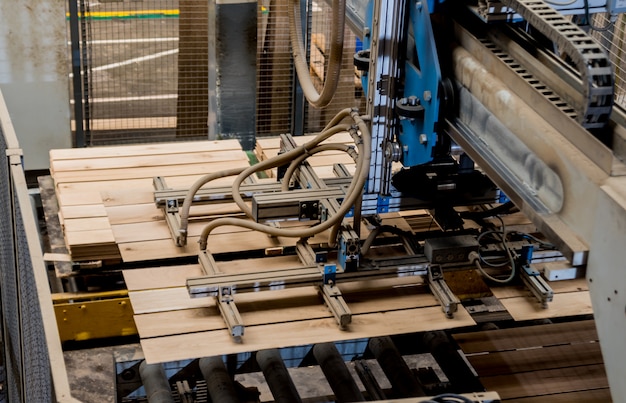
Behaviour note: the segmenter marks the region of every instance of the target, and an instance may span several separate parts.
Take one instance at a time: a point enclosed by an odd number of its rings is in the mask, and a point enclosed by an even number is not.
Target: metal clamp
[[[219,288],[219,296],[215,298],[221,314],[229,330],[232,337],[238,342],[239,342],[244,333],[244,327],[242,319],[232,297],[233,291],[232,286],[223,286]]]
[[[346,328],[351,322],[352,315],[344,299],[341,292],[337,286],[329,284],[323,284],[320,288],[322,296],[329,309],[335,318],[341,330]]]
[[[442,309],[448,318],[453,318],[454,313],[458,310],[458,305],[461,303],[457,296],[452,293],[444,279],[443,272],[440,265],[430,265],[428,268],[428,283],[433,294],[439,302],[442,307]]]
[[[543,278],[539,272],[529,265],[525,265],[520,272],[520,276],[526,286],[531,292],[535,298],[539,301],[544,309],[548,309],[548,303],[553,301],[554,292],[552,289]]]

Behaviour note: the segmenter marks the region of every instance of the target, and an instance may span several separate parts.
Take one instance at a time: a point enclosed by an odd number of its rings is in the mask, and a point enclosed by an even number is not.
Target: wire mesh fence
[[[353,65],[352,55],[359,49],[359,41],[352,31],[346,28],[340,81],[333,101],[326,108],[316,109],[304,102],[295,77],[290,41],[289,0],[260,0],[257,4],[256,20],[242,25],[236,29],[252,30],[253,64],[246,74],[254,76],[256,86],[242,83],[237,89],[237,77],[219,69],[229,69],[232,65],[220,66],[223,49],[237,44],[225,42],[220,49],[220,18],[215,16],[207,0],[145,0],[141,1],[103,0],[96,2],[85,0],[69,0],[77,2],[82,68],[80,80],[73,83],[83,89],[81,103],[84,113],[84,127],[91,145],[216,138],[222,134],[221,120],[244,119],[236,105],[227,105],[229,91],[245,91],[243,95],[255,100],[248,118],[254,119],[252,136],[266,136],[289,132],[296,134],[316,132],[339,110],[348,107],[364,107],[363,91]],[[302,0],[306,11],[306,45],[311,76],[318,90],[322,88],[328,67],[332,9],[326,1]],[[612,24],[606,14],[595,14],[591,33],[606,47],[615,66],[616,80],[616,104],[626,105],[626,65],[624,51],[626,20],[621,14]]]
[[[86,0],[71,0],[77,2],[82,68],[81,80],[73,84],[82,87],[82,104],[85,116],[84,125],[90,145],[150,141],[206,138],[214,119],[226,119],[220,112],[228,107],[220,104],[220,92],[231,91],[226,71],[220,71],[220,58],[223,54],[219,41],[221,19],[212,14],[206,0],[159,0],[90,2]],[[346,28],[341,80],[333,102],[327,108],[315,109],[302,102],[294,76],[289,35],[289,0],[263,0],[258,3],[254,37],[256,65],[248,73],[256,77],[256,88],[246,88],[256,105],[254,129],[257,137],[295,131],[312,132],[320,129],[338,109],[359,105],[360,84],[355,75],[352,59],[357,43],[355,35]],[[307,34],[312,78],[321,89],[328,64],[331,7],[324,2],[308,1],[307,6]],[[211,29],[216,30],[217,44],[211,42]],[[211,85],[216,88],[212,98]],[[243,31],[251,28],[241,25]],[[217,64],[210,59],[217,58]]]

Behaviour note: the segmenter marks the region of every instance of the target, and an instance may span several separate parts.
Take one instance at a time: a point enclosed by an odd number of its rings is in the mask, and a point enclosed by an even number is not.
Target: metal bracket
[[[360,238],[351,227],[346,227],[341,232],[339,241],[338,262],[340,267],[345,271],[356,271],[359,265],[360,253]]]
[[[442,307],[442,309],[448,318],[453,318],[454,313],[458,310],[458,305],[461,303],[457,296],[452,293],[444,279],[443,272],[440,265],[430,265],[428,268],[428,283],[433,294],[437,299]]]
[[[320,288],[322,296],[329,309],[335,318],[339,326],[343,331],[351,321],[352,315],[338,287],[330,284],[322,284]]]
[[[232,297],[233,291],[232,286],[221,286],[219,289],[219,296],[215,298],[221,314],[227,326],[232,337],[238,342],[239,342],[244,333],[244,327],[242,319]]]
[[[554,292],[540,274],[539,272],[529,265],[525,265],[520,272],[520,276],[526,286],[531,292],[535,298],[539,301],[544,309],[548,309],[548,303],[553,301]]]

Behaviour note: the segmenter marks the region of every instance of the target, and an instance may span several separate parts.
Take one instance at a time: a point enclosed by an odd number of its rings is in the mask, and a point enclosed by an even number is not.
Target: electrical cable
[[[356,166],[356,171],[352,181],[346,193],[346,196],[337,213],[327,220],[314,226],[304,229],[289,229],[277,228],[238,218],[219,218],[213,221],[204,227],[199,240],[201,250],[205,250],[207,246],[207,241],[208,237],[213,230],[218,227],[228,225],[236,226],[266,233],[273,236],[307,238],[334,226],[343,219],[358,198],[362,191],[367,179],[369,166],[371,158],[371,136],[367,126],[355,110],[349,114],[357,125],[349,130],[353,131],[360,130],[362,144],[359,144],[359,157]],[[243,171],[238,177],[242,177]]]
[[[318,93],[312,81],[310,74],[310,70],[306,60],[306,54],[303,43],[302,32],[303,32],[301,18],[301,0],[292,0],[289,16],[290,38],[294,63],[297,75],[304,94],[310,104],[317,108],[322,108],[328,105],[332,99],[338,85],[342,62],[344,35],[346,0],[333,0],[332,9],[331,33],[329,59],[328,63],[326,77],[322,77],[324,84],[322,91]]]
[[[500,236],[500,241],[508,259],[508,261],[497,264],[486,261],[479,251],[470,253],[470,260],[474,260],[474,263],[479,272],[486,278],[494,282],[502,284],[506,284],[512,281],[516,275],[516,267],[515,260],[509,248],[506,240],[508,233],[501,217],[495,216],[496,218],[500,220],[502,226],[500,231],[496,230],[491,230],[483,232],[476,238],[479,244],[484,236],[492,234]],[[506,266],[508,264],[511,270],[509,275],[506,279],[497,278],[487,273],[481,264],[481,262],[486,265],[493,268],[498,268]]]

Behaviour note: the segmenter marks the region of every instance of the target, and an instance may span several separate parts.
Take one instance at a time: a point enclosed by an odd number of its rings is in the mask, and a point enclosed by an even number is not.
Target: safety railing
[[[0,90],[0,145],[5,151],[5,160],[0,165],[0,248],[0,305],[3,365],[0,369],[3,386],[0,390],[0,401],[19,402],[77,402],[71,395],[56,321],[37,227],[28,192],[22,161],[23,156],[3,97]]]

